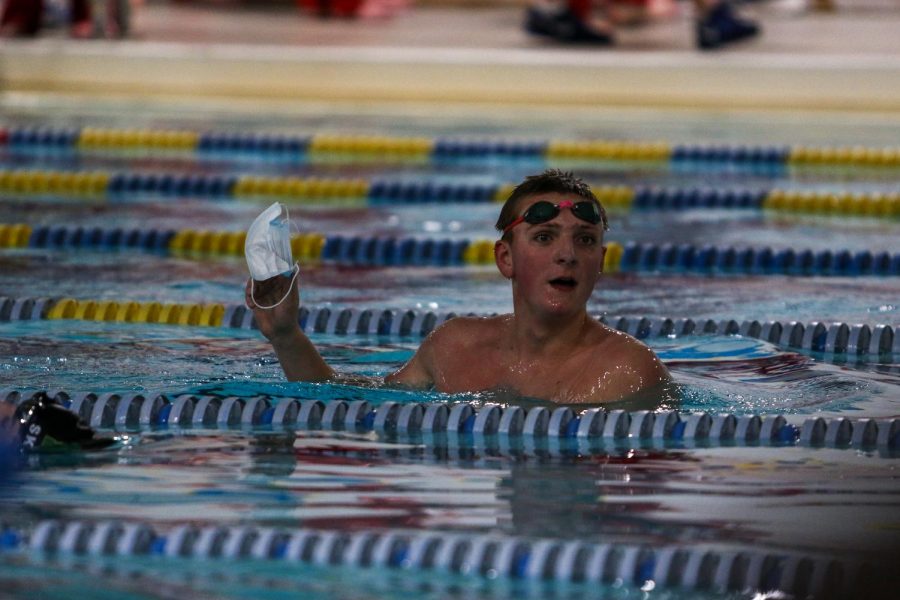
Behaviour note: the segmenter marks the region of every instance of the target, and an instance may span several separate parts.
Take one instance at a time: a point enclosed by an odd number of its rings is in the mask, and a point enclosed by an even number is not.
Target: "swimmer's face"
[[[563,208],[556,217],[547,222],[538,224],[521,223],[515,227],[511,240],[499,240],[495,247],[495,258],[502,274],[513,281],[514,297],[527,303],[540,312],[552,314],[566,314],[583,310],[601,273],[605,251],[602,225],[589,223],[576,217],[569,208]],[[545,201],[558,204],[565,201],[579,202],[584,200],[576,195],[551,193],[528,197],[521,201],[516,214],[522,215],[534,202]]]

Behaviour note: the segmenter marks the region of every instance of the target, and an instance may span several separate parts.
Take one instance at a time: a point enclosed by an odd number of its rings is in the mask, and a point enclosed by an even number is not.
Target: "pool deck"
[[[286,4],[246,5],[207,2],[188,4],[147,1],[134,17],[134,35],[126,41],[76,41],[53,29],[35,40],[0,40],[0,84],[5,94],[82,94],[131,98],[190,98],[202,100],[317,101],[363,103],[408,102],[440,105],[624,107],[677,109],[875,112],[900,118],[900,12],[890,0],[838,1],[835,13],[810,12],[798,0],[773,0],[748,4],[742,10],[760,21],[764,31],[760,38],[707,54],[694,49],[689,2],[679,2],[676,15],[644,26],[621,29],[614,48],[560,47],[530,37],[521,30],[523,7],[509,3],[486,6],[421,4],[389,19],[317,19]]]

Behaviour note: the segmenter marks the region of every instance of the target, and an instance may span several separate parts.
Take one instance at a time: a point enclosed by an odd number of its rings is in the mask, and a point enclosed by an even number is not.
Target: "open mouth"
[[[576,280],[570,277],[560,277],[552,279],[549,283],[552,287],[556,289],[565,290],[570,290],[575,288],[577,284]]]

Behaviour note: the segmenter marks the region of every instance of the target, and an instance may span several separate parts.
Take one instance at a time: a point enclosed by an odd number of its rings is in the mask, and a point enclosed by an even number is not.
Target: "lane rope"
[[[370,180],[355,178],[290,177],[191,173],[168,173],[30,170],[0,170],[0,191],[12,196],[41,197],[66,197],[91,201],[131,201],[153,197],[164,199],[258,200],[343,206],[390,206],[410,204],[430,204],[503,202],[509,195],[514,185],[481,180],[453,181],[428,177],[377,177]],[[900,191],[893,189],[863,193],[857,192],[767,188],[748,189],[742,188],[632,186],[603,184],[592,187],[595,195],[610,210],[635,210],[748,209],[784,213],[887,219],[900,219]]]
[[[321,400],[260,396],[252,397],[188,394],[66,392],[61,390],[49,390],[48,395],[97,430],[150,431],[167,428],[188,429],[229,429],[290,431],[317,430],[356,433],[374,432],[390,439],[411,439],[433,449],[445,446],[490,449],[501,452],[574,456],[608,452],[604,445],[635,448],[644,447],[748,446],[821,447],[861,450],[879,450],[883,456],[897,457],[900,446],[900,417],[886,419],[806,416],[801,423],[785,415],[682,413],[676,410],[632,411],[592,408],[580,411],[567,406],[553,408],[459,402],[384,402],[374,405],[367,401]],[[0,391],[0,401],[19,405],[41,391],[9,388]]]
[[[900,355],[900,336],[893,325],[818,321],[762,321],[750,319],[706,319],[596,315],[599,321],[639,339],[650,339],[658,337],[677,338],[700,335],[740,336],[757,339],[783,347],[847,358],[855,357]],[[197,303],[176,304],[151,302],[92,300],[65,298],[0,297],[0,322],[71,319],[78,320],[257,329],[253,312],[243,304]],[[440,312],[417,309],[400,310],[388,308],[347,308],[303,305],[298,309],[298,323],[303,331],[316,334],[368,336],[386,338],[423,338],[444,322],[458,316],[482,317],[491,315],[475,312]]]
[[[900,276],[900,252],[840,249],[815,251],[808,249],[724,246],[662,243],[609,242],[604,260],[604,272],[671,272],[809,276]],[[446,238],[327,235],[308,231],[291,237],[292,254],[298,261],[362,267],[436,267],[493,265],[495,239]],[[154,229],[132,229],[71,226],[32,226],[25,224],[0,224],[0,248],[28,248],[102,250],[134,250],[167,254],[196,259],[224,256],[243,256],[245,231],[221,231]]]
[[[900,167],[900,147],[773,145],[676,144],[660,141],[604,140],[550,140],[464,137],[460,136],[408,137],[377,135],[292,135],[240,132],[204,132],[187,130],[123,129],[95,127],[74,128],[38,125],[0,128],[0,143],[14,150],[42,150],[92,153],[107,152],[149,151],[155,154],[177,154],[193,156],[265,157],[297,162],[304,157],[320,155],[345,155],[348,160],[362,161],[371,157],[407,161],[440,161],[494,157],[512,160],[601,160],[667,163],[701,162],[710,165],[757,165],[792,166],[845,165],[869,167]]]
[[[600,543],[565,539],[513,536],[500,533],[462,533],[400,529],[351,531],[302,528],[289,529],[243,525],[179,524],[160,531],[154,523],[112,520],[44,520],[27,527],[3,527],[4,552],[93,557],[155,557],[159,560],[262,560],[367,569],[450,573],[475,578],[496,578],[531,581],[620,584],[639,587],[652,580],[656,587],[746,593],[778,591],[800,597],[820,597],[827,592],[844,598],[872,588],[873,565],[862,561],[843,561],[827,555],[774,549],[770,550],[727,544],[703,545],[642,545],[627,541]]]

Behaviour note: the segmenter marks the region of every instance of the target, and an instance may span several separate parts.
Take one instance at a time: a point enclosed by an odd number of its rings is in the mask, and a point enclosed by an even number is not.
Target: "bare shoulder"
[[[590,399],[603,402],[620,400],[665,384],[671,381],[671,376],[663,363],[649,347],[633,337],[597,322],[592,332],[588,345],[588,358],[581,363],[583,376],[579,378],[573,390],[575,398],[583,400]]]
[[[422,388],[435,387],[442,390],[461,379],[455,375],[449,379],[447,373],[464,373],[471,364],[472,357],[476,355],[484,357],[491,349],[499,344],[504,316],[499,317],[456,317],[446,322],[434,330],[421,344],[412,359],[397,372],[386,377],[386,382],[411,387]]]
[[[597,322],[595,332],[598,350],[602,350],[603,357],[617,365],[628,366],[635,370],[650,372],[656,372],[660,370],[667,372],[663,364],[654,352],[645,344],[628,334],[617,330],[601,323]]]
[[[499,316],[487,317],[461,316],[450,319],[435,329],[426,339],[423,343],[428,345],[433,351],[459,350],[476,346],[482,347],[491,345],[500,339],[504,322],[508,320],[508,314]]]

